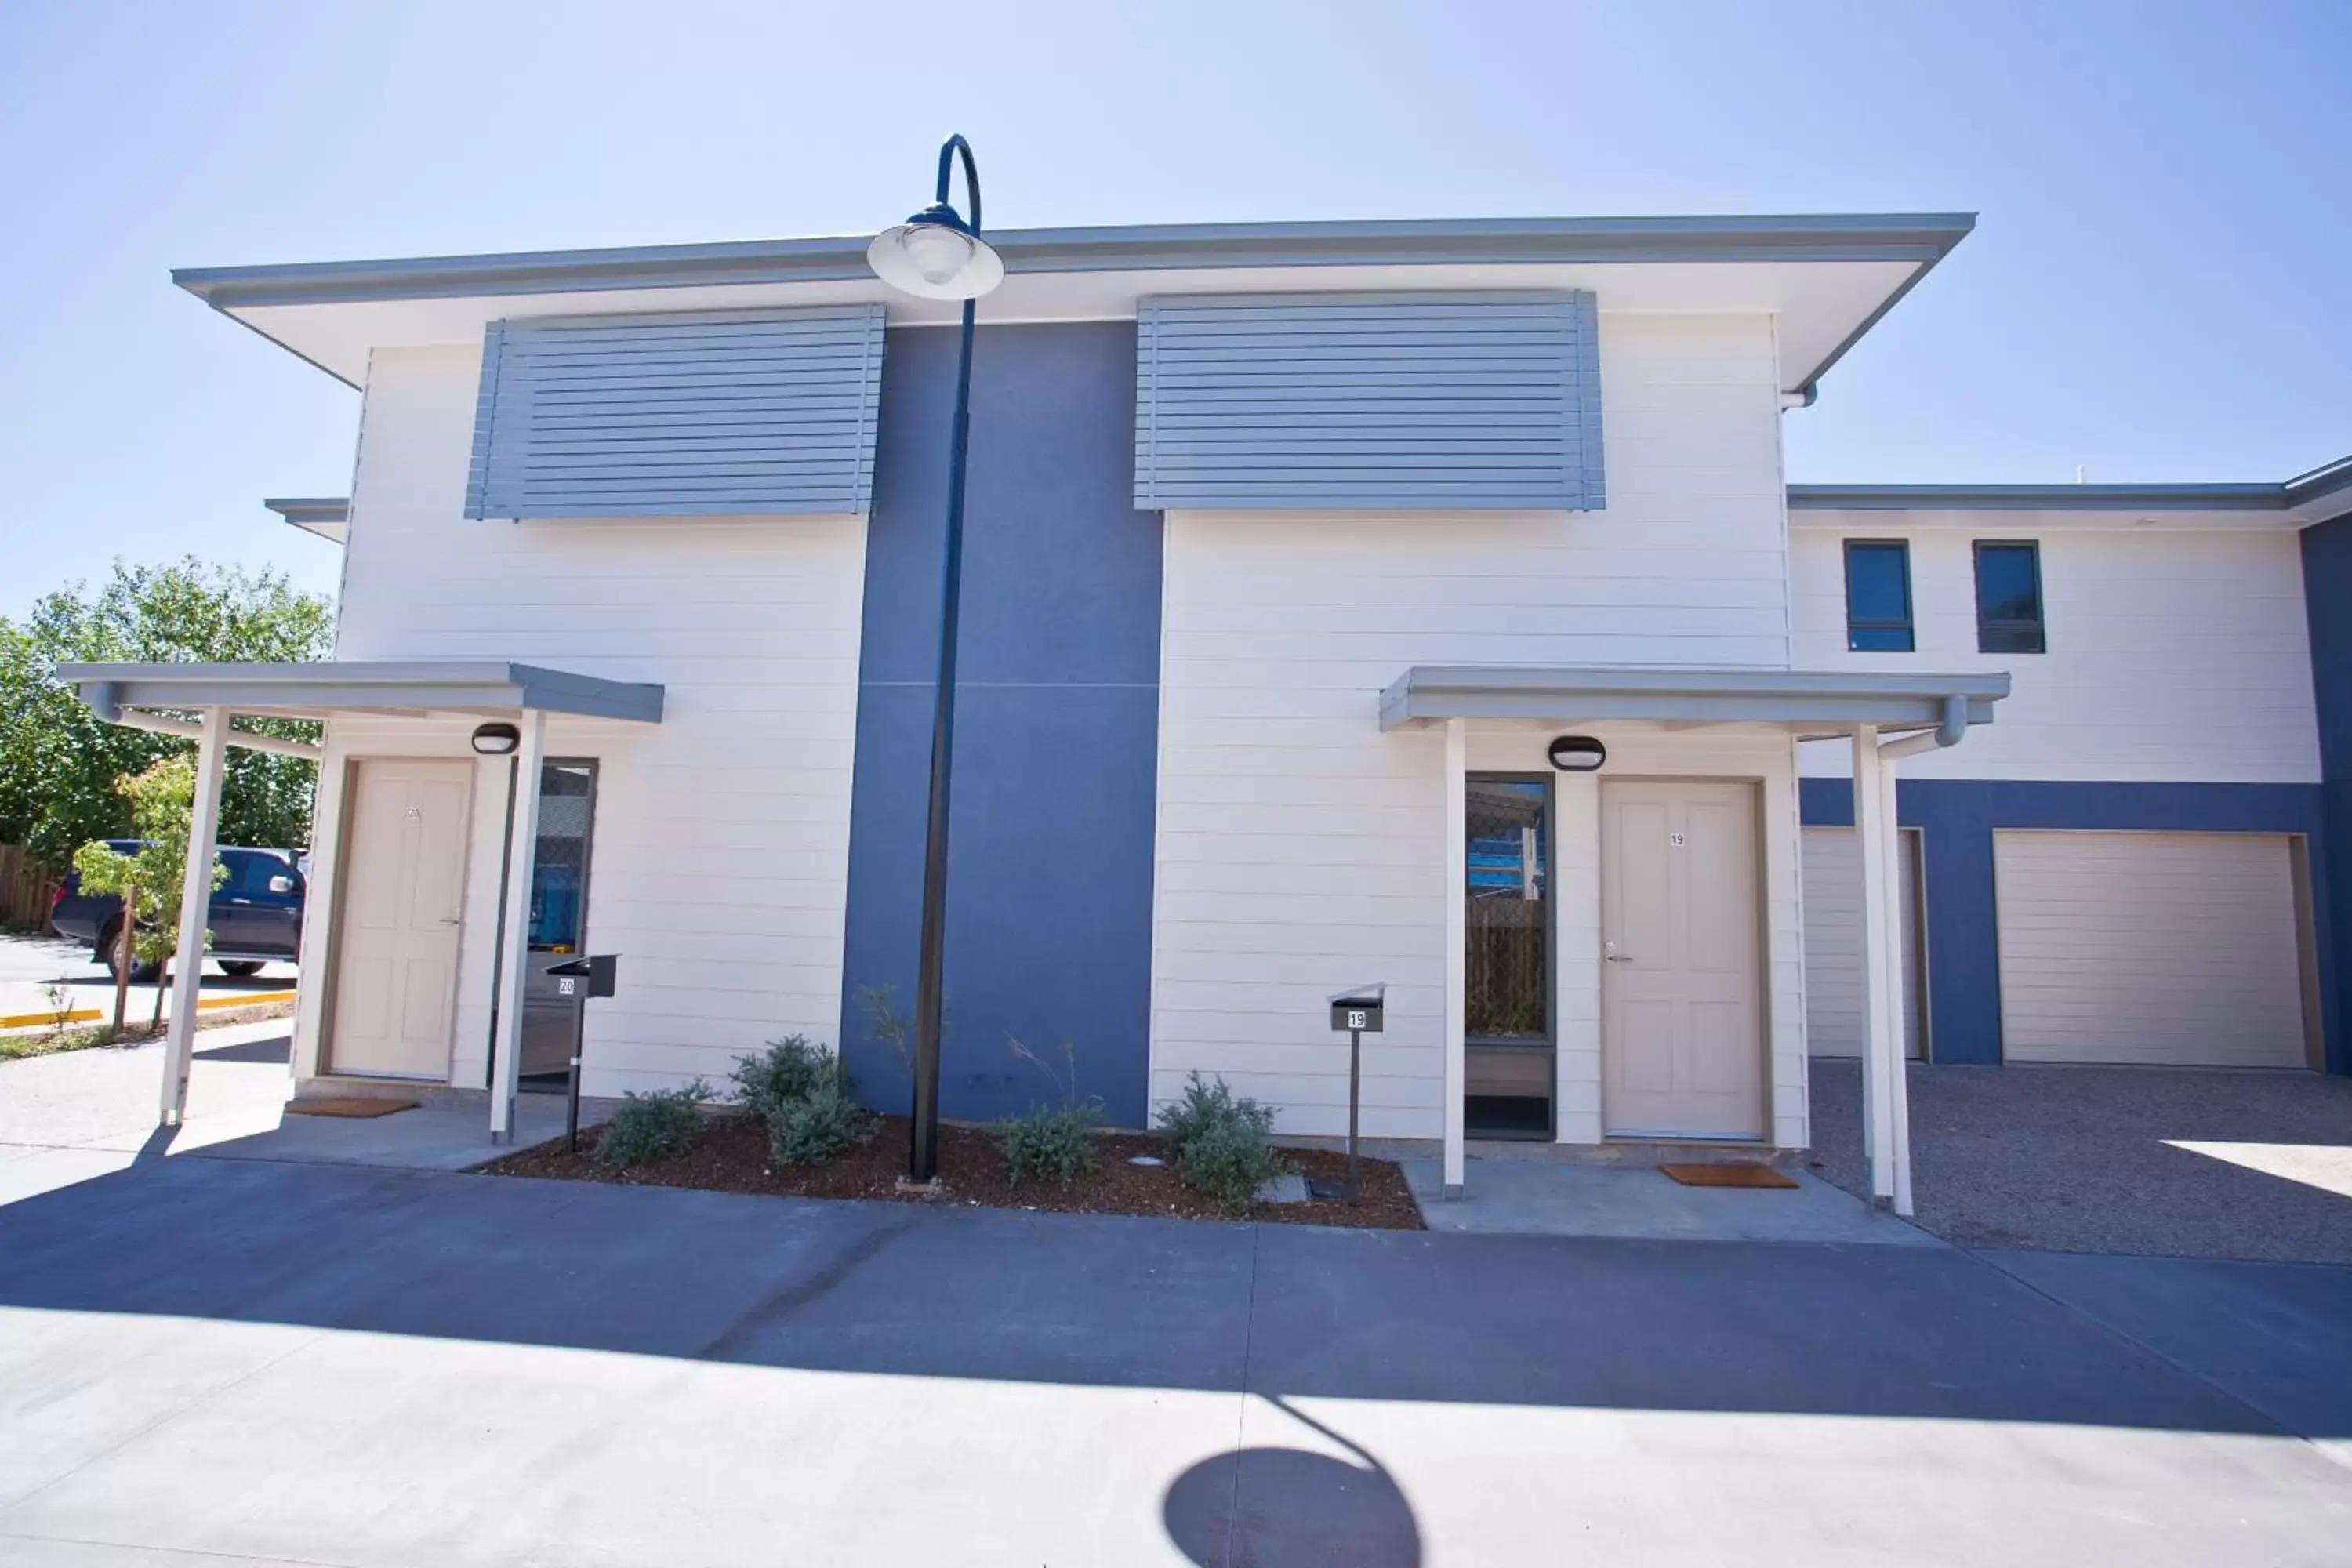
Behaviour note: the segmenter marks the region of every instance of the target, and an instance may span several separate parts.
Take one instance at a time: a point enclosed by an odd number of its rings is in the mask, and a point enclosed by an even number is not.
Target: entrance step
[[[1841,1189],[1799,1171],[1792,1189],[1695,1187],[1679,1184],[1651,1165],[1472,1159],[1465,1166],[1463,1194],[1450,1201],[1442,1195],[1440,1166],[1434,1160],[1408,1161],[1402,1167],[1429,1229],[1461,1233],[1706,1242],[1769,1242],[1941,1247],[1943,1242],[1903,1220],[1874,1211]]]

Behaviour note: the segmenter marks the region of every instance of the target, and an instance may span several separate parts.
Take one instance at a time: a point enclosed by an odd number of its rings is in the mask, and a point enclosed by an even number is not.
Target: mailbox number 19
[[[1350,1010],[1347,1015],[1348,1027],[1351,1029],[1361,1029],[1367,1026],[1368,1020],[1366,1012],[1360,1010]]]

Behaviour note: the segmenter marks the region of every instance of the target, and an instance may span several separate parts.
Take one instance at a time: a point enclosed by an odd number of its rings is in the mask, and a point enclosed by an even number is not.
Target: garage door
[[[1859,839],[1852,828],[1805,828],[1803,835],[1803,898],[1807,1038],[1811,1056],[1857,1057],[1861,1054],[1862,880]],[[1906,1046],[1909,1057],[1922,1056],[1920,965],[1918,960],[1917,835],[1907,830],[1900,836],[1900,905]]]
[[[2291,840],[2280,835],[1997,832],[1995,848],[2003,1049],[2006,1060],[2247,1067],[2306,1066],[2298,905]]]

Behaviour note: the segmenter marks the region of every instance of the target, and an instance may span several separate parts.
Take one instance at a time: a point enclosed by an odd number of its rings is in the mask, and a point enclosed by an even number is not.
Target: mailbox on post
[[[618,955],[600,954],[584,956],[548,966],[542,972],[553,984],[555,996],[572,1005],[567,1113],[567,1148],[577,1152],[585,1002],[590,999],[609,998],[614,994]]]
[[[550,966],[544,972],[556,980],[558,995],[581,999],[608,998],[614,994],[618,955],[602,954],[586,956]],[[587,983],[583,988],[580,984],[583,979]]]
[[[1356,1196],[1360,1092],[1361,1042],[1363,1034],[1384,1032],[1384,982],[1353,987],[1329,997],[1330,1026],[1335,1032],[1348,1032],[1350,1039],[1349,1089],[1346,1179],[1343,1189],[1336,1194],[1326,1187],[1314,1190],[1314,1196],[1327,1200],[1339,1196],[1352,1204]]]

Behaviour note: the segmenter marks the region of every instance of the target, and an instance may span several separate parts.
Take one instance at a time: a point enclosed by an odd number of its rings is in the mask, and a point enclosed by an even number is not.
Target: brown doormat
[[[1801,1184],[1794,1179],[1769,1166],[1750,1163],[1668,1163],[1658,1165],[1660,1172],[1681,1184],[1695,1186],[1783,1189],[1795,1189]]]
[[[412,1100],[383,1098],[346,1098],[290,1100],[285,1108],[289,1113],[327,1117],[360,1119],[376,1118],[415,1108],[419,1102]]]

